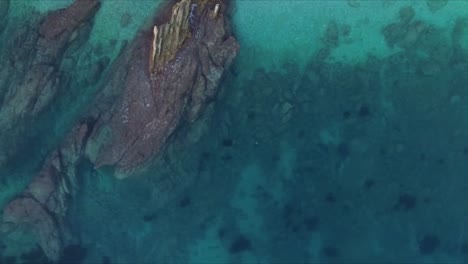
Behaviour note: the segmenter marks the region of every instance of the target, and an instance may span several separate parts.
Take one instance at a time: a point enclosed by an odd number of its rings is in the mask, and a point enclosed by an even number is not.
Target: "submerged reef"
[[[59,261],[65,249],[73,240],[65,222],[68,208],[79,187],[76,170],[83,161],[90,162],[95,169],[105,166],[114,168],[116,177],[125,178],[135,171],[142,169],[163,150],[171,135],[183,120],[194,123],[215,94],[223,73],[237,54],[239,46],[232,35],[225,14],[228,8],[222,0],[184,0],[168,2],[159,11],[151,27],[140,32],[131,43],[126,46],[112,64],[99,62],[88,69],[91,80],[74,80],[73,70],[77,67],[77,60],[66,60],[66,56],[78,49],[89,36],[93,18],[100,6],[99,0],[77,0],[68,7],[52,12],[40,19],[32,19],[29,24],[10,36],[9,51],[5,56],[7,63],[0,68],[0,124],[2,128],[0,134],[1,148],[9,150],[1,153],[0,164],[7,164],[20,149],[19,139],[25,124],[32,122],[59,103],[57,97],[65,90],[70,89],[68,96],[76,95],[81,87],[96,87],[88,93],[94,98],[71,130],[45,160],[42,168],[22,192],[5,205],[0,230],[1,237],[17,233],[27,233],[35,239],[49,260]],[[2,11],[7,10],[8,2],[1,1]],[[0,18],[0,31],[4,22]],[[103,82],[96,81],[102,75]],[[72,98],[68,97],[72,106]]]

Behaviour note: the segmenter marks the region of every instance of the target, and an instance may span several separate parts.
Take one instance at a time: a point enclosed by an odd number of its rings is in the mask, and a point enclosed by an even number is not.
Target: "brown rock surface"
[[[110,91],[123,90],[122,96],[114,103],[110,112],[101,116],[92,135],[93,146],[90,155],[97,167],[108,165],[116,166],[119,172],[128,172],[142,164],[159,153],[164,144],[182,119],[194,121],[208,100],[214,96],[223,71],[230,63],[239,48],[234,38],[231,36],[224,17],[225,5],[218,1],[198,1],[182,0],[174,5],[171,10],[171,16],[164,22],[155,26],[148,32],[141,33],[119,62],[115,77],[103,91],[100,102],[109,101]]]

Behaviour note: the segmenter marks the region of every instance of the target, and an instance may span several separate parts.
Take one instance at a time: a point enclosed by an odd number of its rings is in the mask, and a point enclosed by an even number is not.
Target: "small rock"
[[[337,248],[333,246],[327,246],[323,248],[323,254],[328,258],[335,258],[339,256],[339,252]]]
[[[404,38],[407,31],[406,27],[405,27],[400,23],[393,23],[386,26],[385,27],[382,32],[384,36],[386,42],[389,47],[393,47],[400,42]]]
[[[441,9],[447,4],[448,0],[426,0],[426,3],[428,7],[431,12],[435,12]]]
[[[342,36],[347,37],[350,35],[351,31],[351,26],[346,24],[344,26],[343,24],[342,31]]]
[[[399,44],[401,47],[409,49],[413,48],[420,38],[422,34],[428,27],[428,25],[421,21],[414,21],[416,22],[410,24],[406,31],[404,36],[401,40]]]
[[[332,21],[330,22],[329,22],[326,28],[326,30],[322,40],[324,44],[328,47],[337,47],[339,43],[339,39],[340,31],[338,26],[336,22]]]
[[[252,244],[250,240],[246,237],[243,235],[239,235],[233,242],[230,247],[228,251],[232,254],[242,253],[240,252],[248,251],[252,250]]]
[[[436,235],[432,234],[426,234],[421,240],[419,243],[419,250],[421,255],[429,255],[435,252],[436,250],[440,245],[440,240]]]
[[[415,16],[415,12],[413,8],[411,6],[407,6],[402,8],[401,8],[399,12],[399,16],[401,20],[401,22],[406,24],[410,22],[414,17]]]

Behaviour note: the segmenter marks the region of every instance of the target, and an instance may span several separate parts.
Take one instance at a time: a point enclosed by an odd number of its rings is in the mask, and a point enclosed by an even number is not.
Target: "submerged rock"
[[[428,7],[431,12],[435,12],[443,8],[448,2],[448,0],[426,0],[426,3]]]
[[[27,24],[16,29],[9,31],[9,42],[4,44],[6,49],[10,51],[5,53],[4,62],[0,68],[0,125],[1,129],[0,134],[0,148],[2,152],[0,156],[0,166],[6,160],[11,153],[15,151],[16,131],[32,121],[48,107],[58,96],[59,91],[68,86],[69,76],[60,67],[63,57],[70,45],[79,35],[77,31],[83,28],[84,24],[90,24],[99,6],[99,2],[95,0],[77,0],[67,8],[58,10],[50,13],[40,21],[33,19],[29,21],[32,25]]]
[[[70,234],[68,234],[64,218],[65,218],[70,200],[75,195],[77,188],[77,182],[75,171],[77,164],[81,157],[83,147],[86,143],[89,130],[89,124],[83,123],[77,126],[67,139],[51,156],[45,163],[41,171],[33,179],[26,189],[17,197],[8,203],[4,209],[2,223],[9,226],[9,230],[3,230],[4,234],[8,231],[15,230],[23,232],[29,230],[33,235],[47,257],[51,260],[56,261],[62,256],[62,252],[69,242]]]

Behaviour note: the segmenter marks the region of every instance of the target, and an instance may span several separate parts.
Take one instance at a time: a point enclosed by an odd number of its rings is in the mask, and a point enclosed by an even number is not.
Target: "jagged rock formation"
[[[238,50],[238,45],[227,27],[223,13],[226,7],[221,1],[198,1],[182,0],[173,6],[170,18],[166,22],[154,26],[150,31],[142,33],[124,55],[120,67],[116,72],[115,77],[104,90],[99,102],[113,101],[110,91],[123,90],[122,95],[113,105],[111,112],[93,115],[98,117],[96,128],[91,137],[92,145],[87,152],[97,167],[108,165],[117,167],[117,177],[126,177],[130,171],[138,167],[159,153],[165,142],[183,118],[194,122],[208,100],[214,96],[223,71],[228,66]]]
[[[50,259],[56,261],[60,258],[61,252],[66,244],[70,235],[67,231],[66,225],[64,221],[70,200],[74,196],[77,189],[77,181],[75,171],[76,166],[81,156],[82,150],[87,138],[88,125],[85,122],[77,126],[60,148],[54,151],[43,167],[39,174],[35,177],[23,193],[13,200],[4,208],[3,223],[8,223],[2,231],[5,233],[11,232],[11,229],[21,229],[25,228],[30,229],[46,256]]]
[[[105,165],[115,167],[119,178],[127,177],[132,171],[143,168],[149,161],[160,153],[170,136],[182,120],[195,121],[208,102],[214,97],[223,72],[230,64],[240,47],[231,35],[225,16],[226,4],[219,0],[181,0],[162,10],[171,14],[161,20],[149,30],[141,32],[113,64],[111,72],[82,121],[68,134],[63,142],[48,158],[40,171],[22,194],[12,200],[4,209],[3,220],[0,224],[0,232],[5,234],[18,230],[30,230],[47,256],[55,262],[59,259],[68,240],[67,228],[64,220],[70,199],[74,196],[77,188],[76,169],[79,162],[85,158],[99,168]],[[0,115],[0,125],[8,127],[40,112],[52,99],[61,83],[57,80],[54,62],[59,59],[68,42],[75,37],[75,28],[91,19],[98,6],[97,0],[78,0],[68,8],[49,14],[40,25],[38,32],[30,31],[23,35],[26,39],[19,48],[24,51],[20,60],[13,57],[11,67],[20,67],[25,77],[3,97],[5,104],[1,109],[5,114]],[[12,69],[0,71],[0,77]],[[28,64],[23,63],[25,55],[28,60]],[[14,65],[17,60],[22,65]],[[5,85],[14,85],[6,81]]]

